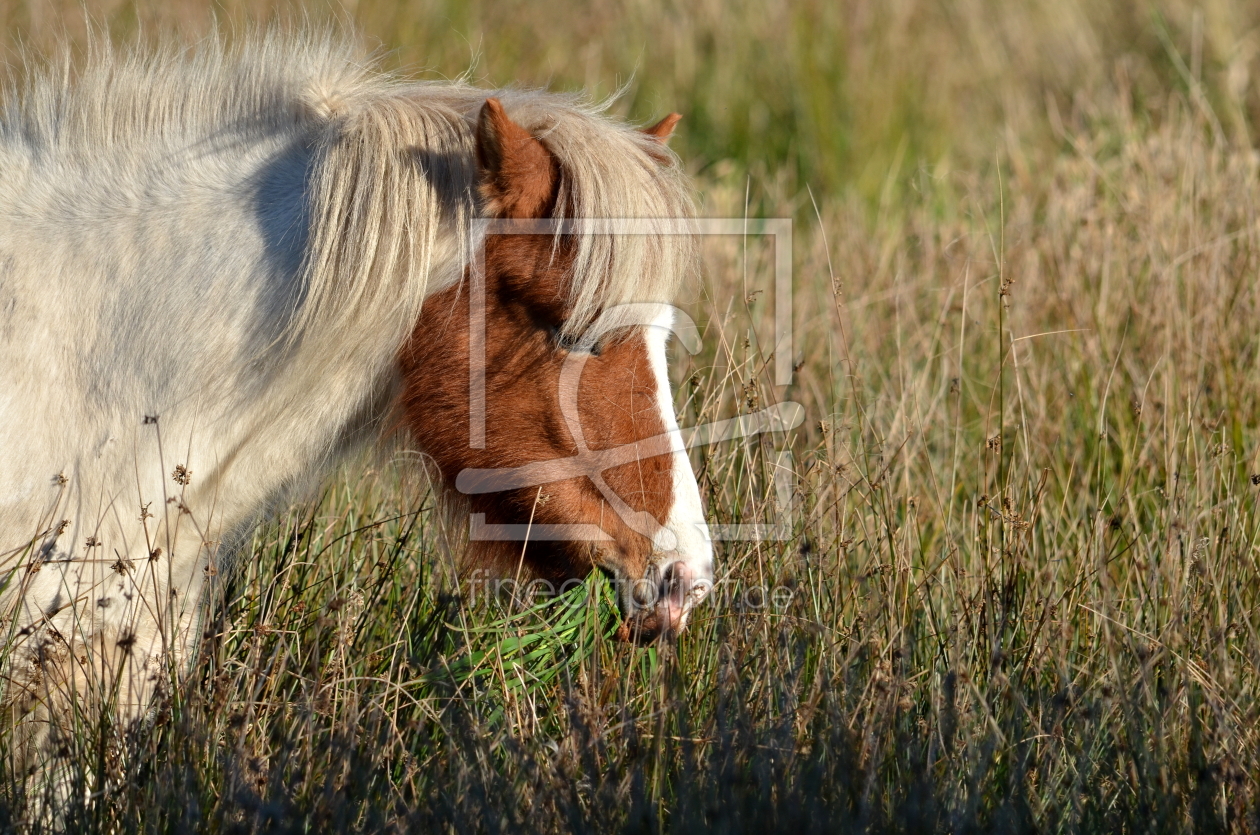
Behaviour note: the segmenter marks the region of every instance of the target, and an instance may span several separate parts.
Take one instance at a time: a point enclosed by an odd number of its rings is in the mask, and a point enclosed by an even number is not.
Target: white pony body
[[[142,709],[193,636],[206,582],[229,568],[220,563],[286,489],[317,477],[344,451],[385,431],[395,391],[395,360],[425,297],[460,280],[469,257],[468,220],[478,212],[471,127],[488,92],[457,84],[403,84],[364,69],[358,53],[330,39],[271,37],[232,51],[211,44],[193,55],[97,56],[73,81],[37,72],[25,90],[10,91],[0,128],[0,624],[11,640],[4,697],[51,723],[48,693],[71,686],[94,690],[117,679],[114,697],[127,713]],[[671,218],[690,211],[680,174],[659,174],[661,151],[634,129],[616,125],[564,96],[497,92],[530,130],[546,131],[574,175],[562,199],[591,215]],[[583,244],[578,263],[610,263],[609,275],[575,290],[577,320],[589,323],[599,305],[640,296],[671,297],[688,259],[683,243],[641,237]],[[600,159],[621,155],[640,164],[599,172]]]
[[[205,581],[220,571],[219,560],[286,486],[309,477],[381,414],[389,389],[392,354],[406,337],[406,308],[417,308],[428,279],[438,285],[456,280],[462,266],[456,228],[434,229],[430,269],[412,280],[413,293],[359,312],[366,339],[332,346],[313,328],[298,335],[291,327],[311,292],[304,269],[311,230],[306,195],[323,123],[299,107],[314,85],[345,83],[326,76],[337,55],[308,46],[296,62],[311,73],[303,90],[292,79],[272,78],[270,88],[214,54],[198,63],[104,61],[114,74],[95,73],[98,90],[28,90],[25,113],[9,113],[0,139],[0,582],[13,671],[6,696],[46,712],[50,693],[69,687],[87,693],[110,684],[110,671],[122,669],[116,697],[124,713],[144,706],[192,635]],[[255,102],[182,103],[189,111],[146,126],[143,95],[161,94],[163,84],[197,91],[198,83],[255,83]],[[96,114],[83,107],[94,92],[125,108],[122,114]]]

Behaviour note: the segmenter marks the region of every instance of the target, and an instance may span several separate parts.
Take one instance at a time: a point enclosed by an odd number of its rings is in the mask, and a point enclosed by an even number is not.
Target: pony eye
[[[579,336],[562,333],[559,328],[552,326],[548,329],[560,349],[570,352],[577,351],[584,352],[592,356],[598,356],[602,353],[600,343],[584,343]]]

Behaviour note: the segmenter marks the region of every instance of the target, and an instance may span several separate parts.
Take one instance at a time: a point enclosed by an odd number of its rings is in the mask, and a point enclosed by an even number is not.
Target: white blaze
[[[696,479],[675,416],[666,360],[666,347],[674,322],[673,308],[666,306],[645,333],[649,359],[657,383],[657,401],[662,422],[672,441],[673,503],[663,529],[656,536],[656,563],[662,574],[676,563],[682,563],[683,574],[689,583],[690,595],[679,628],[685,623],[686,614],[712,586],[714,575],[713,551]]]

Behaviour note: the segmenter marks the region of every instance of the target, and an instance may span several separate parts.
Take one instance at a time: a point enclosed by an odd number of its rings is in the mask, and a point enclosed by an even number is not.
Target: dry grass
[[[87,731],[74,755],[110,777],[109,790],[71,820],[81,831],[799,831],[1258,831],[1260,575],[1257,569],[1260,361],[1260,160],[1254,151],[1260,14],[1241,5],[944,2],[597,4],[564,14],[515,3],[419,3],[361,2],[351,14],[409,65],[455,75],[480,51],[479,78],[610,89],[636,72],[620,108],[635,119],[685,111],[680,151],[695,164],[707,210],[717,216],[782,213],[797,219],[795,385],[776,390],[760,347],[770,339],[769,254],[760,242],[708,241],[706,289],[688,303],[704,329],[705,353],[675,363],[684,425],[787,398],[806,404],[807,423],[787,439],[766,437],[695,453],[711,517],[719,521],[792,520],[790,541],[724,544],[718,554],[728,596],[704,608],[678,644],[643,650],[609,642],[607,602],[571,606],[568,598],[515,613],[457,598],[427,492],[398,467],[349,469],[320,499],[261,530],[192,685],[159,711],[156,727],[120,751]],[[124,3],[100,12],[117,33],[174,22],[195,31],[204,15],[191,3],[140,9]],[[49,38],[49,8],[8,5],[10,40]],[[794,452],[793,496],[785,504],[771,477],[784,447]],[[223,3],[227,19],[271,18],[267,3]],[[0,816],[21,814],[20,785],[6,783]],[[761,587],[790,589],[790,599],[761,600]]]

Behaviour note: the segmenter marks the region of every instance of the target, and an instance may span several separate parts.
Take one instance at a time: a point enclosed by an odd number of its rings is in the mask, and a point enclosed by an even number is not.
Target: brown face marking
[[[579,451],[561,412],[559,382],[567,351],[555,337],[567,316],[569,252],[549,235],[489,236],[485,250],[486,377],[486,448],[472,450],[469,443],[469,297],[466,282],[427,299],[412,338],[399,357],[404,384],[401,405],[408,429],[420,448],[433,459],[448,485],[465,469],[515,468],[528,463],[570,457]],[[597,524],[613,542],[529,542],[474,542],[471,562],[511,575],[522,561],[527,572],[555,583],[585,577],[595,564],[632,580],[645,577],[652,559],[652,541],[623,522],[590,480],[582,476],[535,487],[471,496],[471,512],[484,513],[489,524]],[[665,431],[646,342],[641,331],[613,335],[585,363],[577,390],[578,413],[587,446],[595,452],[659,436]],[[549,217],[555,206],[561,168],[544,145],[509,119],[496,101],[489,100],[477,127],[478,156],[483,168],[483,194],[489,212],[516,219]],[[672,455],[645,457],[603,472],[606,483],[632,510],[646,512],[663,525],[673,504]]]

